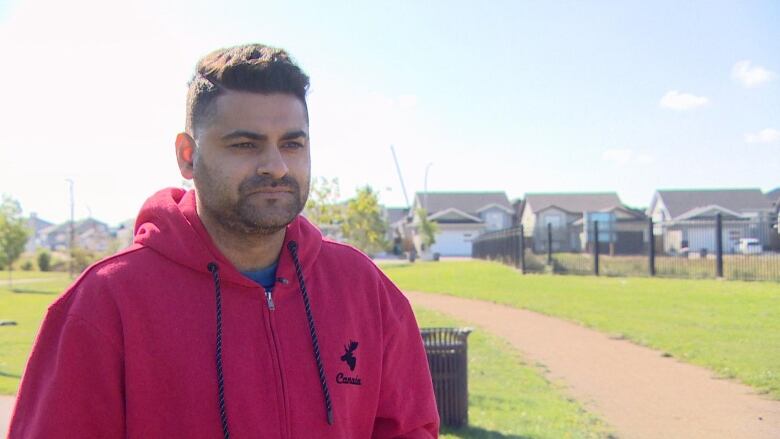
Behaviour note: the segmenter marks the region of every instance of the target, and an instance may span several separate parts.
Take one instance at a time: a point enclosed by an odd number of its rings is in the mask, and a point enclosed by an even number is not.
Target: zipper
[[[280,418],[282,430],[282,438],[290,438],[290,425],[289,421],[287,388],[284,376],[284,370],[282,363],[281,353],[278,346],[279,342],[276,332],[274,314],[275,306],[272,295],[272,289],[264,289],[264,293],[268,310],[264,313],[267,317],[267,328],[269,331],[270,342],[273,356],[279,374],[280,384],[281,404],[280,410],[282,419]]]
[[[268,289],[265,289],[265,296],[268,308],[271,311],[275,310],[275,307],[272,296],[272,290]]]

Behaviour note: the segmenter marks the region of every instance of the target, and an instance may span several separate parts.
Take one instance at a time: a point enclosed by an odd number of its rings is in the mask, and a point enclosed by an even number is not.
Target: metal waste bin
[[[467,368],[467,337],[472,332],[472,328],[422,328],[421,332],[431,373],[437,406],[442,425],[456,428],[468,425],[468,391]]]

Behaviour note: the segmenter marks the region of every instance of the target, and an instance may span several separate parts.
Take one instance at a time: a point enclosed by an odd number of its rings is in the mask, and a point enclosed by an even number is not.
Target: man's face
[[[246,234],[271,234],[285,228],[302,210],[308,197],[310,178],[309,128],[303,103],[295,95],[278,93],[268,94],[228,91],[214,101],[212,115],[198,128],[195,139],[198,146],[194,155],[192,172],[200,209],[228,230]]]

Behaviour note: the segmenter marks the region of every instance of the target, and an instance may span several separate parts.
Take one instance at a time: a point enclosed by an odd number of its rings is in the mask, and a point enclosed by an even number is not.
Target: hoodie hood
[[[241,274],[235,267],[217,248],[197,214],[195,191],[176,188],[168,188],[159,191],[146,200],[137,218],[134,230],[134,243],[150,248],[171,260],[199,272],[210,275],[208,267],[211,262],[219,264],[221,280],[255,288],[255,283]],[[291,279],[295,279],[295,271],[290,253],[287,249],[290,241],[296,241],[301,265],[306,272],[318,257],[322,243],[322,236],[317,228],[299,214],[286,228],[285,236],[278,260],[277,276]]]

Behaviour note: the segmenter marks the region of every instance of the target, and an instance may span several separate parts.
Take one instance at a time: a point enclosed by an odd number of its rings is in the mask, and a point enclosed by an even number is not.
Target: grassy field
[[[56,272],[25,271],[19,270],[14,270],[12,273],[12,278],[15,283],[17,280],[40,279],[50,279],[54,280],[61,279],[67,279],[68,273]],[[8,271],[0,271],[0,287],[8,285]]]
[[[780,281],[780,255],[770,253],[762,255],[724,255],[723,275],[726,279],[743,280],[759,280]],[[660,277],[699,279],[714,279],[716,275],[716,257],[712,254],[704,258],[688,258],[657,255],[655,259],[656,275]],[[599,258],[599,270],[601,276],[616,276],[620,277],[635,276],[643,277],[648,276],[648,257],[643,255],[630,255],[612,256],[601,254]],[[586,253],[560,253],[553,253],[554,269],[556,273],[589,275],[593,274],[593,255]],[[546,254],[536,254],[526,251],[527,270],[533,272],[545,272]]]
[[[541,374],[538,368],[524,364],[519,355],[504,341],[477,329],[468,338],[469,372],[469,427],[457,430],[443,430],[441,438],[483,438],[487,439],[516,438],[610,438],[610,430],[599,418],[587,412],[577,403],[566,398],[559,387],[547,381]],[[465,325],[442,314],[420,308],[414,308],[420,327],[455,326]]]
[[[495,263],[479,261],[463,261],[385,266],[384,270],[402,289],[444,293],[508,304],[571,320],[618,337],[624,337],[659,350],[684,361],[708,367],[721,376],[737,379],[776,399],[780,399],[780,286],[774,283],[729,281],[534,275],[523,276],[511,268]]]
[[[26,363],[32,344],[39,329],[45,311],[48,306],[66,287],[70,282],[67,273],[50,273],[20,272],[25,274],[24,279],[40,278],[42,281],[15,283],[13,290],[9,289],[6,283],[0,282],[0,320],[16,321],[16,326],[0,326],[0,394],[15,394],[19,383],[20,376]],[[14,273],[15,280],[18,273]]]
[[[560,387],[545,380],[538,368],[524,364],[519,356],[506,342],[478,330],[469,337],[470,427],[458,430],[445,430],[442,438],[484,438],[491,439],[514,438],[609,438],[610,428],[602,421],[562,394]],[[12,290],[0,284],[0,320],[14,320],[17,326],[0,326],[0,394],[16,394],[20,377],[47,306],[61,293],[70,282],[65,274],[44,274],[42,281],[21,283]],[[420,326],[464,326],[460,323],[441,314],[423,309],[415,309]]]

